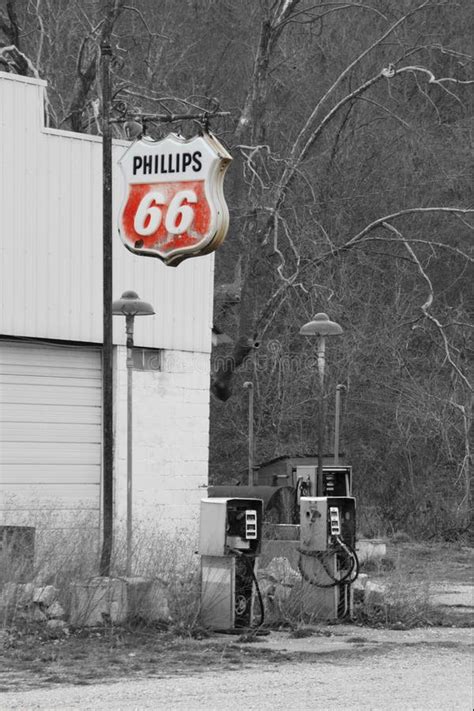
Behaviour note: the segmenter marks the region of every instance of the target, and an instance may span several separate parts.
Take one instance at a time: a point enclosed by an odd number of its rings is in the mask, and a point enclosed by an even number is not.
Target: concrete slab
[[[276,651],[286,651],[290,653],[329,654],[336,652],[349,652],[354,649],[362,647],[366,648],[393,645],[431,645],[446,646],[457,645],[469,647],[473,646],[473,631],[469,628],[447,628],[441,627],[419,628],[408,630],[377,629],[350,625],[337,625],[322,626],[310,637],[295,638],[290,631],[273,631],[267,636],[258,637],[256,643],[259,647]],[[216,634],[210,639],[227,644],[238,641],[238,637],[220,634]]]
[[[455,584],[445,583],[437,585],[433,588],[431,598],[434,605],[438,605],[456,608],[459,611],[474,612],[474,586],[466,584]]]

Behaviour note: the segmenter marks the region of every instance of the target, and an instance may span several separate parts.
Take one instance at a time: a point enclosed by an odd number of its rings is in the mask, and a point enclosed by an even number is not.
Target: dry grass
[[[221,670],[236,670],[268,662],[280,664],[300,658],[297,654],[268,650],[259,645],[242,643],[256,640],[231,637],[223,643],[214,641],[199,625],[199,580],[197,560],[191,547],[181,540],[178,549],[168,537],[162,535],[142,549],[141,569],[167,581],[172,619],[168,625],[127,624],[121,627],[110,625],[92,629],[72,629],[67,636],[60,636],[33,622],[17,620],[0,631],[0,691],[54,686],[64,684],[87,685],[105,681],[111,682],[125,678],[135,678],[189,675]],[[387,596],[384,604],[358,604],[356,610],[358,623],[403,629],[421,625],[464,623],[468,617],[464,615],[450,621],[449,613],[437,611],[430,603],[430,582],[426,573],[434,568],[441,577],[454,571],[464,580],[471,551],[452,547],[419,547],[414,549],[396,548],[392,566],[381,565],[370,574],[387,585]],[[332,634],[305,609],[303,591],[297,587],[287,599],[281,600],[275,609],[274,626],[287,627],[294,638]],[[54,576],[55,582],[64,584],[83,567],[66,566]]]
[[[433,602],[433,595],[436,591],[436,586],[443,582],[451,585],[472,583],[473,549],[460,544],[388,543],[387,558],[380,560],[370,560],[361,567],[361,571],[368,574],[370,580],[385,587],[383,599],[376,596],[365,601],[363,593],[355,593],[354,621],[362,625],[402,629],[427,626],[474,627],[474,615],[472,611],[443,607]],[[267,616],[267,624],[274,628],[289,628],[300,636],[309,625],[320,629],[320,610],[307,598],[311,596],[306,586],[297,585],[286,599],[274,600]]]
[[[472,583],[472,572],[474,560],[474,548],[460,543],[442,543],[406,542],[395,544],[389,542],[387,548],[387,557],[393,561],[398,571],[406,577],[418,581],[422,581],[428,579],[434,584],[445,581],[452,583]]]
[[[105,681],[110,682],[131,678],[178,676],[187,676],[208,671],[241,669],[261,662],[281,662],[289,656],[282,653],[243,645],[231,639],[225,644],[209,641],[201,642],[188,638],[181,638],[170,632],[126,628],[78,630],[67,638],[51,639],[42,627],[16,628],[3,636],[4,647],[0,654],[0,692],[65,684],[87,685]]]
[[[289,655],[267,651],[256,645],[241,645],[242,640],[231,638],[225,644],[213,642],[199,623],[200,588],[199,579],[199,560],[192,540],[185,534],[174,538],[157,530],[152,536],[148,531],[135,535],[134,572],[165,582],[172,619],[166,624],[151,625],[138,617],[121,627],[110,625],[94,629],[71,629],[69,636],[58,636],[41,626],[14,615],[4,619],[4,629],[0,633],[0,640],[3,646],[0,656],[2,672],[0,690],[45,686],[65,683],[86,684],[129,677],[180,675],[220,669],[237,669],[264,661],[285,661]],[[404,544],[388,546],[389,561],[372,564],[369,578],[386,584],[387,595],[383,603],[372,602],[356,604],[356,620],[361,624],[404,629],[416,626],[437,625],[472,626],[472,615],[454,613],[433,607],[431,600],[432,585],[437,581],[471,582],[472,549],[456,545]],[[97,571],[97,558],[80,538],[64,540],[59,534],[51,538],[49,547],[43,546],[45,559],[35,561],[37,580],[54,584],[60,589],[60,599],[66,602],[69,583]],[[307,607],[303,586],[296,585],[289,597],[274,602],[272,613],[268,618],[270,627],[288,628],[295,638],[327,634],[327,630],[318,620],[318,611]],[[114,561],[115,570],[120,573],[124,558],[118,549]]]
[[[426,626],[443,626],[470,627],[474,625],[474,616],[472,611],[459,612],[452,608],[441,607],[433,603],[433,595],[438,585],[442,583],[453,585],[472,584],[473,548],[457,543],[453,544],[439,543],[395,543],[391,541],[387,547],[387,558],[380,561],[370,561],[361,570],[368,573],[370,579],[385,586],[386,592],[383,605],[376,600],[357,603],[355,610],[356,621],[365,624],[392,627],[403,629]]]
[[[134,533],[133,574],[159,582],[165,591],[171,616],[171,623],[177,634],[191,636],[199,624],[200,591],[199,586],[199,558],[195,553],[195,543],[187,532],[182,532],[173,536],[154,527],[136,526]],[[25,569],[20,554],[11,559],[7,556],[2,560],[0,586],[5,582],[33,582],[35,586],[52,585],[59,590],[59,602],[67,613],[70,609],[72,584],[98,575],[99,553],[97,544],[86,525],[73,530],[49,528],[46,521],[44,527],[37,529],[35,561]],[[0,627],[6,628],[16,623],[21,623],[28,616],[24,604],[19,604],[0,607]],[[112,563],[112,575],[118,577],[124,576],[125,547],[119,541],[115,548]],[[131,614],[135,621],[145,622],[136,611]]]

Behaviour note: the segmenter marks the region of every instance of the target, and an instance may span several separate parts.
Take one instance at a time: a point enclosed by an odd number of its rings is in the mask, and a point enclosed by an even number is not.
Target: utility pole
[[[253,383],[247,380],[242,387],[248,389],[249,395],[248,426],[248,486],[254,486],[254,454],[255,450],[254,439],[254,392]]]
[[[102,89],[102,121],[103,221],[103,335],[102,358],[102,416],[103,420],[102,437],[102,510],[103,536],[100,566],[100,575],[110,576],[111,558],[113,543],[113,462],[114,450],[113,411],[113,344],[112,311],[113,286],[112,279],[112,238],[113,234],[112,215],[112,123],[123,122],[129,118],[111,119],[112,90],[111,83],[111,62],[112,58],[111,37],[114,24],[122,10],[125,9],[124,0],[101,0],[103,22],[102,26],[100,52],[100,70]],[[206,126],[211,116],[229,116],[229,112],[214,111],[195,114],[140,114],[134,117],[144,121],[148,119],[168,123],[198,117]]]
[[[113,454],[114,444],[113,421],[113,346],[112,323],[112,139],[110,119],[111,89],[110,67],[112,55],[111,38],[114,10],[113,0],[104,0],[104,25],[102,33],[100,61],[102,92],[102,128],[103,212],[103,336],[102,359],[102,415],[103,421],[102,478],[103,484],[102,499],[103,538],[100,565],[100,575],[109,576],[113,539]]]
[[[345,389],[345,386],[339,383],[336,388],[336,396],[335,419],[334,448],[334,464],[337,465],[339,464],[339,454],[340,432],[340,407],[341,391]]]

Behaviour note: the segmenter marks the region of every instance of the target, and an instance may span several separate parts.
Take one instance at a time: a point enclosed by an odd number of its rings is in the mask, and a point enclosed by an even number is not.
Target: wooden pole
[[[255,449],[254,444],[254,390],[253,383],[249,382],[248,384],[249,390],[249,412],[248,416],[249,438],[249,447],[248,464],[249,468],[248,481],[249,486],[254,486],[254,453]]]
[[[334,464],[337,465],[339,464],[339,452],[340,430],[340,403],[341,397],[340,395],[341,391],[344,387],[344,385],[338,384],[336,388],[336,395],[335,418],[334,448]]]
[[[127,374],[127,506],[126,547],[126,574],[129,578],[132,573],[132,552],[133,508],[133,403],[133,348],[134,326],[134,315],[126,315]]]
[[[111,26],[109,12],[104,19],[106,26],[103,31],[101,47],[102,116],[102,121],[103,219],[103,335],[102,358],[102,416],[103,420],[102,437],[102,495],[103,539],[100,566],[100,575],[109,576],[113,539],[113,450],[114,444],[113,421],[113,347],[112,324],[112,141],[110,119],[111,90],[110,67],[112,52],[110,42]]]

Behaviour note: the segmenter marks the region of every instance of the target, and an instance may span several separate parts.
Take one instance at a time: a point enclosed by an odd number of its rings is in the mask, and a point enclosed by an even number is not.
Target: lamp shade
[[[329,317],[324,313],[319,313],[314,316],[313,320],[302,326],[299,332],[300,335],[311,336],[325,336],[340,335],[343,331],[341,326],[335,322],[329,320]]]
[[[156,314],[151,304],[141,300],[136,292],[130,290],[123,293],[120,299],[113,302],[112,305],[112,311],[113,315],[136,316],[143,316]]]

